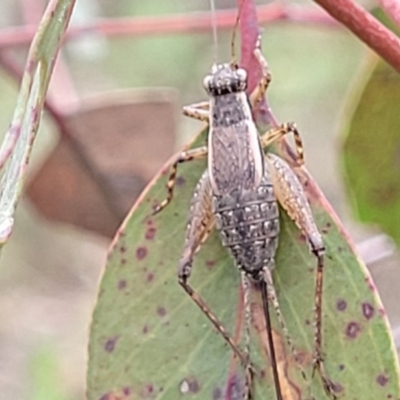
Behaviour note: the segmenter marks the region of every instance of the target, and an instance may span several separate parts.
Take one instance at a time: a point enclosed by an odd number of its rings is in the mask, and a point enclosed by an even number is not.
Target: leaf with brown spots
[[[167,175],[160,173],[144,193],[121,228],[111,250],[101,285],[90,334],[88,385],[89,400],[96,400],[113,388],[129,386],[135,399],[149,398],[176,399],[183,395],[182,390],[189,387],[181,384],[190,378],[196,382],[196,392],[190,391],[191,399],[203,399],[218,396],[222,399],[233,397],[229,393],[243,390],[243,371],[224,341],[181,289],[177,282],[176,271],[183,245],[188,208],[194,187],[206,165],[197,161],[180,165],[179,174],[185,177],[185,184],[177,188],[173,201],[161,214],[150,218],[152,205],[165,197]],[[304,170],[299,172],[303,180],[308,180],[307,189],[317,224],[327,230],[324,236],[327,252],[325,272],[323,315],[323,347],[327,370],[343,400],[360,400],[400,396],[397,363],[385,313],[370,311],[383,309],[374,286],[365,268],[360,264],[335,216],[326,210],[326,202]],[[316,262],[295,226],[282,210],[281,217],[282,228],[274,275],[281,308],[311,385],[312,393],[317,400],[327,400],[318,378],[310,379],[313,343],[314,287]],[[241,297],[239,273],[214,232],[196,256],[191,282],[231,333],[243,344],[243,306]],[[260,304],[259,293],[254,289],[252,296],[253,323],[251,335],[252,358],[257,370],[255,399],[275,399],[265,336],[259,314]],[[283,388],[289,399],[309,398],[307,385],[301,378],[293,356],[286,346],[283,334],[274,320],[274,329]],[[104,350],[106,340],[119,338],[112,352]],[[152,239],[147,239],[150,225],[155,233]],[[204,143],[206,131],[194,143]],[[151,395],[144,389],[152,384]],[[378,384],[384,380],[378,376],[385,376],[385,385]]]

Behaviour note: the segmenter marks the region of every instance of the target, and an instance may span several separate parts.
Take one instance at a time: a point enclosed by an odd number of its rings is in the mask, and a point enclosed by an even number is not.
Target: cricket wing
[[[264,158],[261,148],[258,134],[254,125],[247,120],[244,120],[234,125],[213,127],[210,132],[209,143],[209,152],[208,159],[211,183],[215,194],[226,194],[231,192],[236,189],[242,190],[251,189],[258,186],[264,173]]]

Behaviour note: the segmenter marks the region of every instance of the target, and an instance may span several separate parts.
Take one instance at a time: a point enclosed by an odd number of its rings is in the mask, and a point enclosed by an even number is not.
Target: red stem
[[[400,73],[400,42],[399,38],[359,5],[350,0],[313,0],[327,11],[333,17],[344,25],[356,35],[360,39],[372,49]]]
[[[202,32],[212,30],[210,12],[198,12],[188,14],[157,17],[141,17],[100,20],[90,25],[70,27],[65,35],[66,40],[74,39],[88,33],[95,33],[108,36],[158,35],[168,33]],[[320,11],[303,7],[296,7],[275,3],[257,7],[258,19],[260,23],[287,21],[336,27],[337,23],[330,17]],[[0,48],[12,47],[29,44],[38,27],[29,25],[30,26],[4,28],[0,32]],[[218,29],[229,29],[233,26],[237,12],[237,8],[227,10],[218,10],[216,18]]]

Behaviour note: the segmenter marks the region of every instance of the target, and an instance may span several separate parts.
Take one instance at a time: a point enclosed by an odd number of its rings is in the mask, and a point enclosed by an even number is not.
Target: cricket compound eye
[[[218,96],[235,93],[242,92],[246,90],[247,86],[247,74],[245,70],[240,68],[232,68],[232,65],[228,64],[220,64],[214,66],[211,73],[204,78],[203,85],[208,94],[212,96]]]
[[[236,75],[238,79],[238,89],[241,91],[243,91],[247,89],[247,72],[243,69],[239,68],[236,72]]]
[[[210,94],[212,92],[213,82],[214,79],[213,75],[208,75],[204,78],[203,83],[203,87],[205,88],[206,92]]]

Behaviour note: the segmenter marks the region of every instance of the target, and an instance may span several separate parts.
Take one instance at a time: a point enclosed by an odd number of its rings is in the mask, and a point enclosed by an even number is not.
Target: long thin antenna
[[[214,52],[213,56],[214,60],[214,64],[217,64],[218,58],[218,45],[217,26],[216,13],[215,2],[214,0],[210,0],[211,16],[211,20],[213,31]]]
[[[277,364],[274,345],[272,333],[272,329],[269,311],[268,299],[267,290],[267,282],[263,279],[261,279],[260,284],[265,321],[268,340],[269,352],[270,352],[271,364],[275,386],[277,400],[283,400],[280,383],[277,366]]]
[[[246,0],[241,0],[236,18],[236,20],[233,28],[231,42],[231,58],[232,56],[231,64],[236,66],[237,65],[235,51],[235,47],[236,35],[241,15],[242,9]]]

